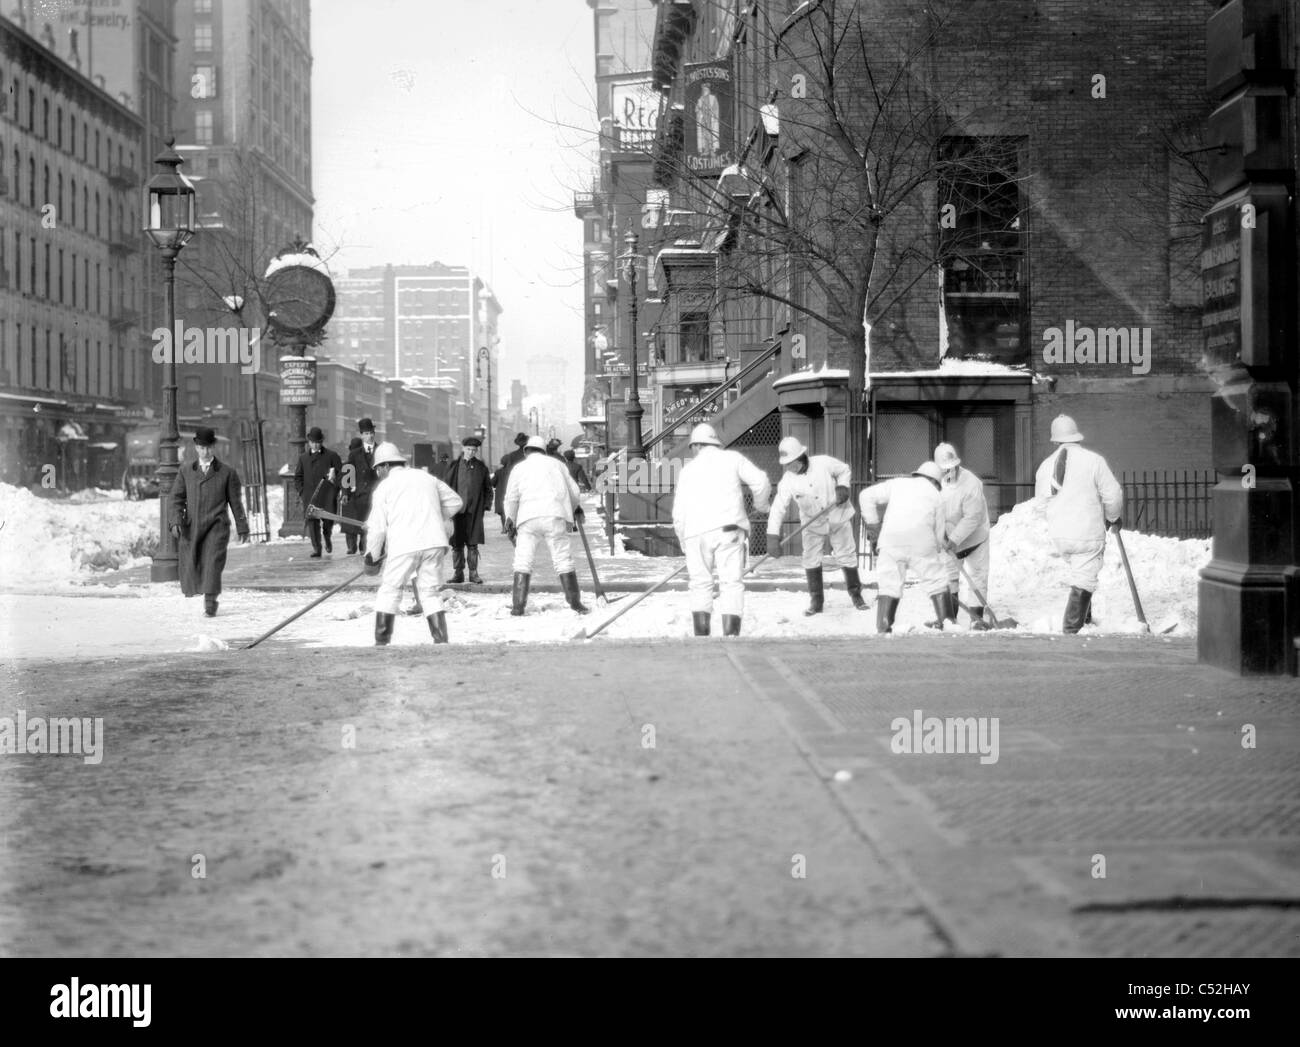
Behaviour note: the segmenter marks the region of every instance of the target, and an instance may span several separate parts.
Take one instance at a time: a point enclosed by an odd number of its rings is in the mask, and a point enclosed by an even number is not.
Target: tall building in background
[[[544,435],[549,435],[549,430],[553,428],[555,436],[563,438],[571,423],[565,397],[565,389],[569,362],[558,356],[530,357],[526,363],[527,385],[530,404],[538,408],[540,429]]]

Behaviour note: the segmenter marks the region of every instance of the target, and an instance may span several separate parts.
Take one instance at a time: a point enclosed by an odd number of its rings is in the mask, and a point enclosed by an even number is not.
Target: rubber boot
[[[453,564],[454,574],[449,584],[463,584],[465,580],[464,572],[465,562],[465,551],[463,546],[453,547]]]
[[[477,571],[479,559],[478,547],[472,545],[468,547],[468,579],[470,583],[477,584],[482,584],[482,580]]]
[[[710,636],[710,628],[711,612],[693,612],[694,636]]]
[[[881,595],[876,601],[877,613],[877,633],[882,634],[891,633],[899,602],[898,598]]]
[[[960,608],[958,591],[949,589],[947,596],[947,619],[956,622]]]
[[[950,592],[931,595],[932,602],[937,616],[938,621],[924,623],[927,627],[941,630],[946,622],[956,619],[950,619],[950,602],[953,598]]]
[[[1086,590],[1081,590],[1082,596],[1081,600],[1083,615],[1082,624],[1092,624],[1091,605],[1091,601],[1093,593]]]
[[[723,636],[740,636],[741,626],[741,617],[733,615],[722,615]]]
[[[975,631],[988,631],[991,627],[984,619],[985,608],[981,606],[973,606],[968,609],[971,616],[971,628]]]
[[[530,582],[530,574],[521,572],[515,572],[513,577],[512,608],[511,612],[512,616],[524,616],[528,595]]]
[[[437,612],[426,617],[435,644],[445,644],[449,642],[449,638],[445,612]]]
[[[824,595],[823,572],[821,566],[813,569],[806,570],[807,581],[811,599],[809,607],[804,612],[804,616],[811,616],[824,612]]]
[[[333,549],[331,529],[323,527],[323,536],[324,552],[332,554]]]
[[[1083,626],[1086,614],[1087,607],[1091,594],[1072,585],[1064,614],[1062,630],[1067,634],[1077,634]]]
[[[396,616],[392,614],[377,612],[375,624],[375,646],[388,646],[392,636]]]
[[[215,594],[205,594],[204,601],[204,613],[206,617],[215,617],[218,609],[218,601]]]
[[[576,572],[569,572],[558,576],[569,607],[580,614],[587,614],[589,609],[581,603],[580,592]]]
[[[847,591],[852,601],[854,608],[858,610],[867,610],[867,605],[862,596],[862,587],[858,569],[851,567],[845,567],[843,571]]]

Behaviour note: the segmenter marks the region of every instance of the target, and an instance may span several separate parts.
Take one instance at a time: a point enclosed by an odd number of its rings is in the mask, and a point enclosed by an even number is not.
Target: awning
[[[74,421],[70,421],[65,423],[60,427],[57,438],[60,442],[73,441],[85,441],[89,439],[79,424]]]

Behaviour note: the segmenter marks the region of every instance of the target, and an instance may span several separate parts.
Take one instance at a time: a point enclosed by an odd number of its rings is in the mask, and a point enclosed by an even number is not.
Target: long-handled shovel
[[[993,629],[1015,629],[1019,624],[1016,619],[1009,617],[999,620],[983,594],[975,585],[971,576],[966,570],[962,562],[959,558],[957,562],[960,571],[988,614],[992,625]]]
[[[1150,629],[1144,614],[1120,530],[1117,526],[1114,531],[1119,548],[1124,569],[1132,597],[1137,617],[1142,627],[1142,632],[1149,633]]]
[[[367,572],[364,568],[334,588],[317,598],[288,618],[282,621],[270,630],[241,649],[247,650],[256,646],[317,606],[346,587],[354,582]]]
[[[592,578],[597,603],[603,607],[607,607],[609,602],[604,589],[600,582],[589,543],[581,520],[577,520],[576,525],[582,541]]]
[[[654,592],[666,585],[672,579],[687,569],[684,564],[675,570],[635,598],[619,607],[614,614],[593,627],[585,627],[571,638],[575,641],[591,639],[618,618]],[[781,546],[803,532],[806,528],[826,514],[836,503],[831,504],[790,535],[778,543]],[[743,572],[746,576],[771,557],[770,553],[766,554]]]

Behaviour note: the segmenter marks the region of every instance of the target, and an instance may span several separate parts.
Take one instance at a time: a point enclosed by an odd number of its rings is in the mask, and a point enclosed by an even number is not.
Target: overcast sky
[[[335,271],[390,262],[468,264],[490,281],[501,303],[502,390],[513,377],[526,381],[525,360],[534,355],[559,355],[569,362],[567,412],[576,420],[583,379],[582,225],[572,214],[572,192],[589,185],[595,159],[593,15],[584,0],[312,0],[315,244]]]

